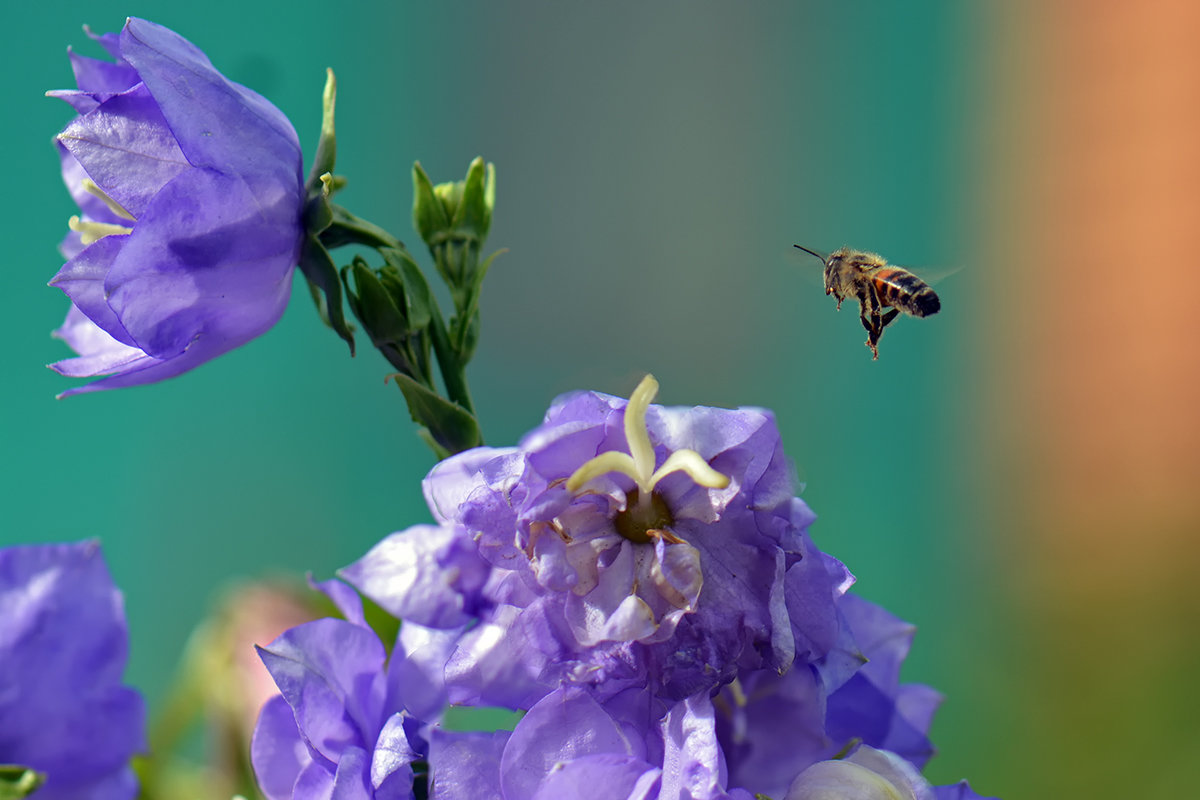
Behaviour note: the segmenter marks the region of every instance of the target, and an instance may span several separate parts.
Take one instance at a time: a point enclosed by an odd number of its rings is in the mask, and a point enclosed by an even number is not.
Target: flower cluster
[[[70,53],[78,90],[49,92],[69,103],[78,114],[56,138],[64,181],[81,210],[61,248],[68,260],[52,281],[73,301],[64,325],[55,332],[79,354],[50,366],[67,377],[110,376],[63,394],[145,384],[172,377],[245,343],[270,328],[283,315],[302,241],[301,216],[305,199],[300,144],[290,121],[263,97],[221,75],[200,50],[174,32],[145,20],[130,18],[121,33],[93,36],[115,59],[113,63]]]
[[[514,448],[475,448],[439,463],[424,482],[425,495],[437,522],[390,535],[339,575],[404,623],[390,659],[342,584],[324,584],[348,619],[318,621],[289,631],[262,653],[282,693],[265,707],[255,738],[254,762],[268,797],[409,797],[421,782],[435,798],[741,798],[757,793],[794,800],[829,796],[934,798],[919,770],[933,753],[926,731],[941,696],[926,687],[898,683],[913,628],[847,592],[854,579],[840,562],[816,549],[806,530],[815,517],[794,492],[794,482],[771,414],[758,409],[667,408],[650,405],[658,385],[648,376],[628,401],[588,391],[555,401],[542,424]],[[508,708],[524,713],[511,732],[447,731],[439,725],[445,704]],[[961,786],[938,789],[937,797],[974,797]]]
[[[17,546],[0,549],[0,745],[0,764],[18,765],[42,774],[46,781],[36,793],[38,800],[70,800],[77,797],[98,800],[130,800],[137,793],[137,782],[129,765],[132,754],[145,751],[143,701],[138,693],[120,683],[129,645],[122,596],[113,584],[96,541],[85,541],[73,544]],[[8,793],[0,783],[0,795],[19,798],[24,792]]]

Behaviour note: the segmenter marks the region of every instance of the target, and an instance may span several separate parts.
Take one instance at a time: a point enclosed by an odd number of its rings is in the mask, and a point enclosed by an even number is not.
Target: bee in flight
[[[795,247],[821,260],[824,265],[824,279],[825,293],[835,295],[838,311],[846,298],[856,299],[860,307],[860,319],[868,334],[866,345],[872,350],[873,359],[878,360],[878,343],[883,331],[901,312],[917,317],[926,317],[940,311],[940,299],[927,283],[906,269],[890,265],[879,255],[843,247],[830,254],[827,258],[814,251],[797,244]]]

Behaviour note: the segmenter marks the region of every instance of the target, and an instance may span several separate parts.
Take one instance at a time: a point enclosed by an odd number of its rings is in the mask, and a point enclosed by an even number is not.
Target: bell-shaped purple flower
[[[22,765],[46,774],[46,782],[36,793],[38,800],[128,800],[137,793],[137,782],[129,763],[133,754],[145,751],[145,708],[139,693],[121,684],[128,648],[128,638],[122,596],[113,584],[96,541],[0,548],[0,763]]]
[[[300,144],[290,121],[263,97],[221,75],[200,50],[171,30],[144,20],[130,17],[121,33],[94,37],[117,60],[113,63],[70,54],[79,90],[48,93],[66,100],[79,113],[56,138],[65,183],[82,210],[62,248],[69,260],[50,283],[68,294],[73,305],[63,326],[55,332],[79,354],[50,366],[67,377],[110,376],[63,393],[69,394],[150,383],[172,377],[249,341],[274,325],[286,306],[303,236],[301,213],[305,201]]]
[[[451,701],[528,708],[562,683],[585,684],[606,695],[641,686],[673,701],[711,690],[750,668],[786,671],[794,662],[819,663],[840,639],[842,624],[835,602],[853,580],[840,563],[814,548],[805,530],[815,517],[794,494],[794,481],[771,414],[758,409],[666,408],[649,405],[658,384],[648,377],[628,401],[588,391],[556,399],[542,424],[513,449],[475,449],[443,461],[427,477],[424,490],[439,527],[422,526],[391,536],[341,575],[394,614],[433,626],[461,625],[471,614],[481,621],[465,634],[446,671]]]

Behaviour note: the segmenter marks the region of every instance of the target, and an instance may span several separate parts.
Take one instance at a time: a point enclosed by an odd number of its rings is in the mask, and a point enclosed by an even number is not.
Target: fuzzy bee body
[[[871,349],[874,359],[878,359],[878,343],[884,328],[901,313],[924,318],[940,311],[940,298],[926,282],[906,269],[889,264],[879,255],[842,247],[826,257],[799,245],[794,246],[821,259],[824,264],[825,293],[834,295],[839,311],[843,300],[850,298],[857,300],[860,307],[860,319],[868,334],[867,346]]]
[[[880,269],[871,277],[882,306],[896,308],[907,314],[917,317],[925,317],[940,311],[940,300],[938,296],[928,284],[913,273],[900,267],[888,266]]]

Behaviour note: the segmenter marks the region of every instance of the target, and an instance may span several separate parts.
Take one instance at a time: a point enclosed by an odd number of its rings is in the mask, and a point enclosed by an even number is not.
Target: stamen
[[[117,216],[135,223],[136,218],[115,200],[102,190],[94,181],[89,178],[85,178],[82,183],[84,190],[103,201],[110,210]]]
[[[114,224],[80,220],[79,216],[71,216],[68,221],[68,228],[81,234],[81,242],[85,247],[109,235],[123,235],[132,233],[132,228],[122,226]]]

